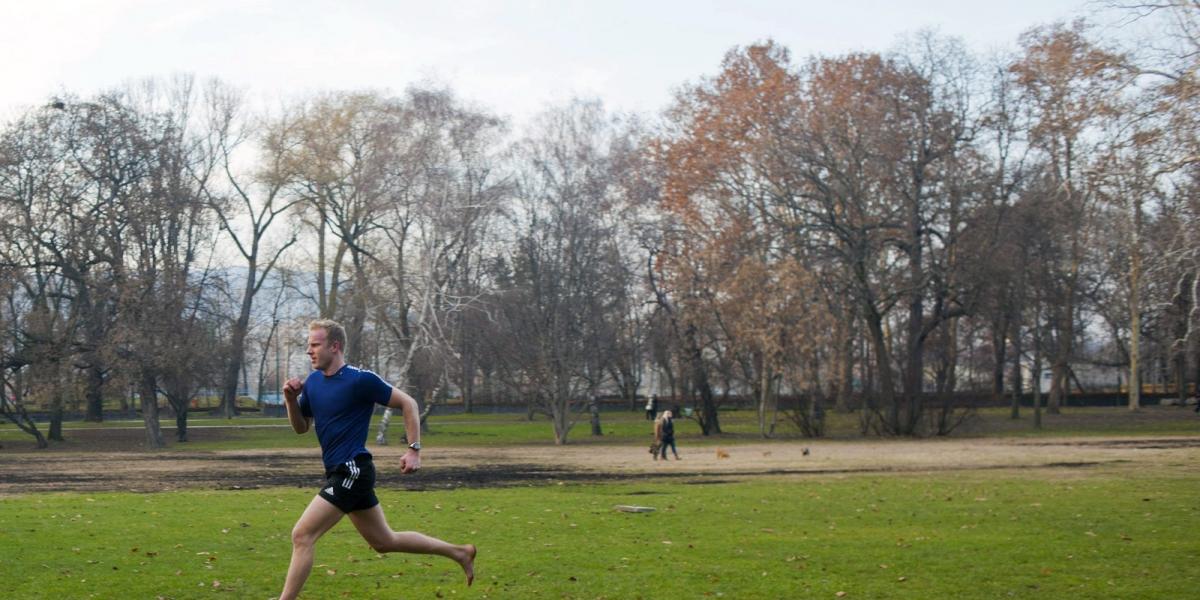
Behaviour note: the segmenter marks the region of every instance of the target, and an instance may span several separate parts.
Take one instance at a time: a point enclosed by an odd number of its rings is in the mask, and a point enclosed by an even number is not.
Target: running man
[[[420,432],[416,402],[411,396],[391,386],[371,371],[356,368],[345,364],[346,335],[344,328],[334,320],[318,320],[310,323],[307,351],[314,369],[303,382],[298,378],[288,379],[283,388],[286,408],[292,428],[299,434],[306,433],[314,423],[328,480],[299,518],[292,531],[293,552],[280,600],[297,598],[312,569],[315,542],[347,514],[362,537],[377,553],[399,552],[442,555],[456,562],[464,569],[468,586],[473,582],[476,547],[470,544],[456,545],[416,532],[395,532],[389,526],[374,491],[375,473],[371,454],[364,448],[370,419],[376,404],[402,410],[409,447],[400,460],[401,473],[408,474],[420,469]]]

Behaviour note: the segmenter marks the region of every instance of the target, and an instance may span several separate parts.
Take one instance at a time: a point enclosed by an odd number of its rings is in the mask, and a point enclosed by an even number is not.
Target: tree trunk
[[[1190,309],[1187,314],[1186,321],[1185,342],[1188,354],[1191,358],[1193,370],[1192,381],[1194,385],[1194,394],[1198,401],[1197,411],[1200,411],[1200,271],[1194,271],[1192,275],[1190,292],[1191,298]]]
[[[139,386],[140,400],[145,428],[147,448],[160,448],[165,446],[161,433],[158,410],[156,378],[152,375],[143,372],[140,378]]]
[[[945,323],[944,332],[944,350],[945,358],[942,378],[937,387],[938,393],[954,393],[957,389],[957,365],[959,354],[958,343],[959,317],[952,317]]]
[[[46,439],[37,427],[36,423],[29,416],[25,409],[19,386],[21,384],[13,383],[14,395],[13,401],[8,401],[5,386],[8,382],[0,381],[0,412],[20,429],[34,437],[37,449],[44,449],[48,447],[48,443]]]
[[[1047,414],[1060,414],[1060,407],[1063,401],[1063,395],[1067,390],[1067,379],[1071,346],[1072,328],[1070,323],[1074,316],[1069,307],[1059,307],[1056,328],[1056,335],[1051,364],[1052,379],[1047,406]]]
[[[599,404],[597,397],[593,394],[592,394],[589,401],[589,406],[591,430],[591,435],[596,436],[602,436],[603,434],[601,426],[601,422]]]
[[[881,316],[870,310],[867,319],[868,328],[872,339],[872,344],[875,356],[876,370],[878,372],[880,397],[881,403],[888,411],[887,421],[885,427],[889,433],[897,434],[899,426],[899,405],[895,392],[890,361],[890,357],[883,331]]]
[[[85,397],[86,401],[86,413],[85,420],[89,422],[103,422],[103,397],[104,371],[92,360],[87,360]]]
[[[462,362],[462,389],[461,389],[464,412],[469,414],[474,412],[474,384],[476,369],[475,369],[473,356],[471,350],[464,348]]]
[[[992,390],[994,397],[998,399],[1004,395],[1004,372],[1007,366],[1007,358],[1006,354],[1007,348],[1008,318],[992,321],[991,333],[993,365],[992,382]]]
[[[555,398],[550,401],[551,414],[551,418],[555,436],[555,445],[566,445],[570,426],[570,418],[568,404],[563,398]]]
[[[759,373],[760,377],[759,388],[758,411],[758,418],[760,431],[760,435],[764,438],[769,438],[767,429],[766,416],[768,399],[770,392],[770,376],[768,370],[766,356],[764,352],[761,356]]]
[[[52,370],[51,374],[54,379],[51,385],[50,420],[48,434],[48,438],[53,441],[63,441],[63,414],[64,410],[63,389],[64,385],[62,375],[62,363],[56,360],[52,365]]]
[[[1140,411],[1140,398],[1141,392],[1140,379],[1138,375],[1140,358],[1140,285],[1141,263],[1140,243],[1141,211],[1140,201],[1135,198],[1133,202],[1134,208],[1134,225],[1130,250],[1129,294],[1130,328],[1129,380],[1128,407],[1130,411]]]
[[[188,409],[186,399],[182,403],[182,408],[178,405],[175,406],[176,410],[176,434],[178,442],[188,442],[188,436],[187,422],[188,418]]]
[[[486,401],[494,406],[497,402],[493,376],[493,372],[488,370],[481,370],[483,395]]]
[[[1035,319],[1034,328],[1034,349],[1032,366],[1034,379],[1032,385],[1034,416],[1034,425],[1035,429],[1042,429],[1042,412],[1041,403],[1042,399],[1041,388],[1042,375],[1041,334],[1039,329],[1040,325],[1040,317]]]
[[[1015,420],[1020,418],[1020,402],[1023,386],[1021,370],[1020,366],[1022,351],[1022,337],[1019,323],[1014,323],[1012,328],[1013,330],[1013,352],[1012,371],[1010,379],[1010,386],[1012,389],[1011,399],[1010,418]]]
[[[918,169],[914,174],[914,196],[907,206],[906,252],[908,256],[908,281],[909,291],[905,365],[904,379],[903,383],[905,396],[915,398],[923,393],[924,359],[924,350],[925,340],[922,334],[925,325],[924,306],[925,277],[923,271],[924,265],[923,260],[924,246],[922,238],[923,225],[921,216],[919,199],[923,188],[923,180]]]
[[[235,322],[231,333],[230,358],[225,366],[221,404],[219,411],[224,418],[231,419],[237,412],[236,402],[238,377],[245,359],[245,339],[248,332],[256,282],[256,272],[257,268],[255,262],[249,262],[248,273],[238,318]]]
[[[420,431],[424,434],[429,432],[428,419],[437,404],[437,394],[440,389],[440,385],[430,396],[428,400],[423,403],[423,408],[419,412],[418,423]],[[407,436],[404,437],[407,441]]]
[[[381,446],[388,445],[386,435],[393,414],[393,410],[390,406],[384,408],[378,428],[375,440],[376,444]]]
[[[839,358],[838,363],[837,394],[835,402],[835,412],[846,414],[850,412],[849,404],[853,386],[854,348],[853,321],[838,324],[838,348]]]
[[[1052,376],[1047,405],[1047,414],[1060,414],[1060,407],[1062,403],[1064,394],[1067,388],[1067,364],[1056,361],[1051,367]]]
[[[906,354],[905,360],[906,362],[903,385],[903,390],[906,396],[917,396],[923,392],[924,345],[922,338],[923,320],[923,298],[917,292],[910,303],[909,310],[909,321],[907,325]]]
[[[700,422],[702,434],[706,436],[721,433],[720,423],[712,390],[708,378],[708,374],[703,361],[703,352],[696,339],[697,333],[695,325],[689,324],[687,328],[687,338],[694,385],[698,388],[701,397],[702,411]]]
[[[61,395],[56,390],[51,401],[50,410],[50,420],[47,437],[52,441],[64,441],[63,432],[63,403]],[[57,389],[58,385],[56,382],[55,386]]]

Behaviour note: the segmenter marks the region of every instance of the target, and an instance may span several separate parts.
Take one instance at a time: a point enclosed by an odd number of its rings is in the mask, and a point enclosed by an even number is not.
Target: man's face
[[[327,339],[327,333],[324,329],[318,328],[310,330],[308,341],[308,347],[307,351],[314,369],[324,371],[332,364],[335,356],[335,348],[330,345]]]

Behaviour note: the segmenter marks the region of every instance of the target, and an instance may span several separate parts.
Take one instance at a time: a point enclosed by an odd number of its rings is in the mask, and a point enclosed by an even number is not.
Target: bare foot
[[[468,544],[464,546],[467,548],[467,555],[461,560],[459,562],[462,567],[467,578],[467,583],[468,587],[472,585],[474,577],[474,570],[473,565],[477,552],[477,548],[472,544]]]

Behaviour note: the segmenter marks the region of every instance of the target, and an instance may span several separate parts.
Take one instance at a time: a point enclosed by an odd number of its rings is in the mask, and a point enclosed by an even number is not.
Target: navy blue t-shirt
[[[317,435],[322,451],[323,463],[328,471],[362,454],[367,453],[365,442],[373,409],[375,404],[388,405],[393,388],[380,377],[371,371],[345,365],[332,376],[325,376],[322,371],[314,370],[305,380],[299,402],[302,415],[313,418]]]

